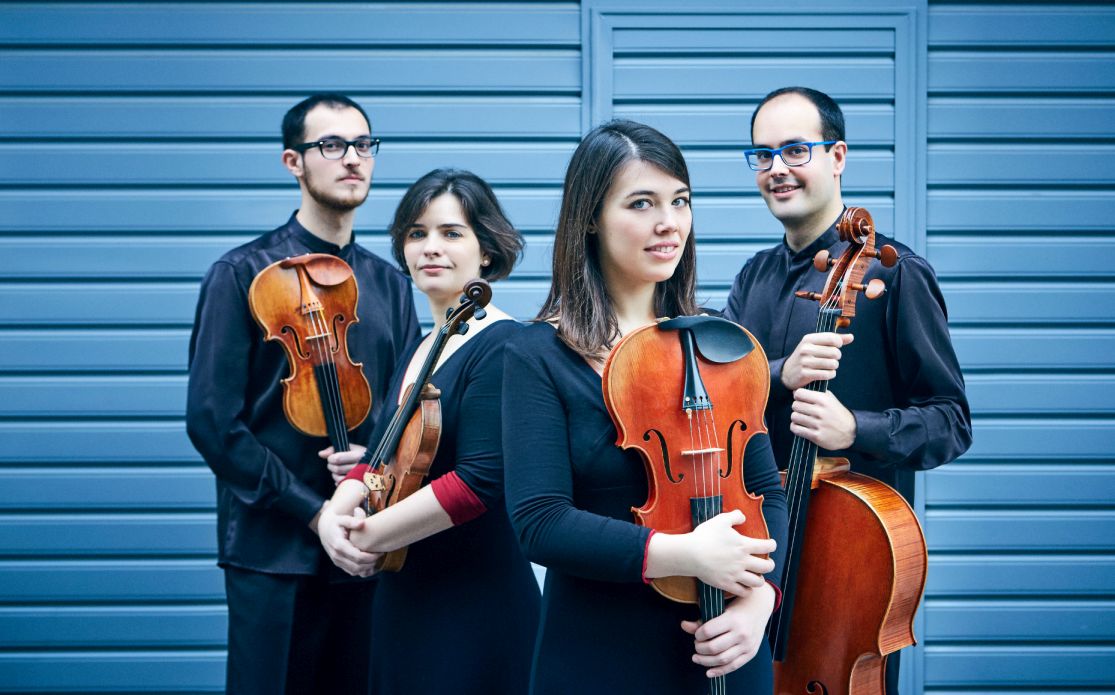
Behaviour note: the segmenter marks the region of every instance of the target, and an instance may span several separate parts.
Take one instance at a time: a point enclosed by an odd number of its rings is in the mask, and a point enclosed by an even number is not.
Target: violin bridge
[[[691,450],[683,450],[679,453],[684,456],[692,456],[721,453],[726,451],[725,449],[712,447],[708,448]]]
[[[383,479],[383,475],[368,472],[363,475],[363,482],[370,492],[386,491],[386,486]]]

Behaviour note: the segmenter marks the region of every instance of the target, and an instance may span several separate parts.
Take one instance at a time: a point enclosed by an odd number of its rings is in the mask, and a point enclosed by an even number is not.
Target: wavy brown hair
[[[613,120],[594,129],[585,136],[571,158],[565,177],[562,203],[555,238],[551,289],[536,319],[557,323],[558,336],[573,350],[586,357],[597,359],[606,354],[619,336],[618,323],[600,266],[598,235],[591,233],[599,219],[603,202],[622,168],[630,162],[643,161],[690,186],[689,173],[682,153],[670,139],[653,127],[627,120]],[[695,239],[691,230],[678,265],[670,279],[657,283],[654,298],[654,311],[657,316],[692,315],[698,313],[695,297],[696,272]]]

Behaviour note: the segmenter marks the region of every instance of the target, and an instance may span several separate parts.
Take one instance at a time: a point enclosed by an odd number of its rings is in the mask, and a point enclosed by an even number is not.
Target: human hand
[[[695,663],[707,668],[706,675],[710,678],[726,675],[738,669],[755,657],[765,638],[766,626],[774,607],[775,593],[770,585],[764,581],[763,586],[750,591],[747,595],[735,598],[728,603],[724,613],[705,623],[697,621],[682,621],[681,626],[684,631],[694,636],[695,652],[692,658]]]
[[[790,421],[790,431],[794,434],[802,437],[822,448],[833,451],[847,449],[854,443],[857,430],[855,416],[837,398],[831,391],[813,391],[802,388],[794,391],[794,398]]]
[[[327,465],[335,484],[339,484],[353,467],[362,459],[366,451],[366,447],[356,444],[352,444],[348,452],[335,452],[332,446],[320,451],[319,456],[327,461]]]
[[[759,587],[765,584],[764,574],[773,570],[774,564],[772,560],[757,556],[773,553],[777,543],[772,539],[752,538],[741,534],[733,527],[745,522],[745,515],[738,509],[718,515],[701,524],[687,535],[694,569],[693,575],[706,584],[723,590],[731,594],[742,596],[750,589]]]
[[[364,527],[365,517],[363,510],[358,507],[354,511],[352,516],[339,515],[332,511],[327,503],[318,516],[317,529],[320,542],[333,563],[352,576],[367,577],[374,574],[381,554],[365,552],[354,545],[350,538],[350,533],[362,531]]]
[[[841,356],[841,347],[850,344],[854,338],[852,334],[839,334],[832,332],[808,334],[804,336],[789,357],[785,359],[781,373],[781,381],[786,388],[792,390],[801,388],[814,381],[823,380],[830,380],[835,377]]]

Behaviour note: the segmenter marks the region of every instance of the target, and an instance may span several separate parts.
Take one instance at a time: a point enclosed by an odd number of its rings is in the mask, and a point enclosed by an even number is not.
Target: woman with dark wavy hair
[[[721,514],[685,534],[656,533],[634,523],[631,509],[647,501],[647,477],[638,454],[615,447],[617,433],[603,401],[600,371],[611,349],[624,335],[661,317],[698,314],[695,296],[695,253],[688,169],[675,143],[653,128],[629,121],[612,121],[593,130],[583,140],[569,163],[554,248],[552,289],[536,321],[513,338],[505,348],[503,437],[508,510],[528,558],[548,567],[540,628],[531,675],[531,693],[538,695],[577,693],[705,693],[707,678],[727,674],[728,693],[769,693],[773,690],[770,655],[763,632],[776,600],[776,591],[763,575],[777,579],[778,564],[759,555],[775,551],[775,541],[743,537],[732,528],[744,520],[739,510]],[[765,518],[774,539],[784,539],[786,528],[785,500],[766,434],[752,437],[745,451],[745,478],[752,493],[765,495]],[[646,584],[652,577],[693,576],[734,596],[721,616],[701,625],[696,607],[670,602]]]
[[[538,584],[514,537],[504,505],[500,409],[504,343],[523,326],[492,304],[484,319],[471,318],[467,334],[450,338],[430,381],[441,391],[442,433],[427,485],[392,507],[363,520],[357,508],[368,492],[362,480],[366,464],[353,468],[320,515],[318,529],[323,546],[336,564],[350,573],[365,576],[372,571],[377,554],[410,546],[403,570],[380,575],[372,616],[372,692],[378,695],[430,693],[517,695],[525,693],[539,606]],[[470,172],[439,168],[413,183],[399,205],[390,231],[394,257],[427,298],[435,321],[456,305],[465,283],[478,276],[493,281],[508,276],[524,245],[520,234],[508,221],[488,184]],[[406,347],[387,394],[376,394],[398,404],[405,386],[413,383],[431,348],[434,332]],[[323,451],[332,468],[349,465],[363,457],[363,446],[349,452]],[[385,408],[372,441],[379,442],[395,408]]]

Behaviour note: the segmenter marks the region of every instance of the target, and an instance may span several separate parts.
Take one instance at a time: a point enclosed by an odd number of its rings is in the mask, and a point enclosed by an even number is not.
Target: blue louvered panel
[[[215,513],[154,513],[132,514],[96,513],[63,513],[26,515],[0,514],[0,555],[14,558],[37,557],[63,557],[67,558],[108,556],[177,557],[202,556],[208,558],[216,553]]]
[[[247,96],[87,97],[61,96],[0,96],[0,137],[128,139],[141,138],[228,138],[277,141],[279,122],[292,101],[290,97]],[[394,97],[374,95],[367,100],[374,132],[386,135],[384,154],[400,139],[455,138],[534,138],[538,133],[575,140],[579,134],[580,100],[576,97],[554,96],[475,96],[451,95]]]
[[[992,508],[1001,506],[1039,508],[1046,506],[1081,508],[1108,506],[1115,497],[1115,467],[1110,464],[1071,464],[1036,461],[1023,463],[972,463],[964,461],[941,469],[926,477],[925,493],[927,504],[935,508]]]
[[[366,45],[373,42],[424,45],[479,43],[494,45],[578,45],[580,13],[576,3],[430,3],[418,2],[342,3],[181,3],[138,4],[124,3],[97,3],[92,6],[69,4],[54,7],[31,3],[10,3],[0,10],[0,43],[15,45],[167,44],[177,46],[227,44],[268,44],[314,46],[326,38],[331,45]]]
[[[0,469],[0,488],[5,491],[0,501],[0,510],[48,512],[77,509],[114,511],[173,510],[212,510],[215,504],[215,488],[212,473],[203,463],[188,466],[133,466],[118,468],[83,466],[71,475],[46,476],[41,468],[5,466]]]
[[[71,604],[88,602],[134,604],[171,601],[212,603],[224,601],[223,573],[210,558],[198,559],[110,559],[70,560],[0,560],[0,601],[13,604],[56,602]]]
[[[1115,171],[1099,161],[1112,147],[1112,91],[1115,86],[1115,8],[1093,4],[1020,3],[985,5],[931,3],[929,18],[928,254],[943,278],[960,359],[966,368],[976,423],[973,448],[959,463],[926,475],[927,529],[935,554],[930,573],[931,597],[926,609],[926,688],[976,692],[1058,687],[1109,689],[1115,686],[1111,628],[1115,518],[1110,510],[1115,481],[1110,452],[1115,433],[1110,390],[1115,316],[1110,309],[1115,277],[1105,261],[1114,251],[1111,218],[1115,208]]]
[[[48,691],[53,692],[129,692],[146,691],[169,692],[222,692],[224,688],[224,666],[226,655],[225,650],[161,651],[151,652],[134,651],[100,652],[40,652],[0,654],[0,692]]]
[[[0,353],[0,371],[48,373],[84,372],[171,371],[182,372],[187,361],[188,328],[168,329],[140,329],[102,328],[87,330],[74,330],[49,328],[25,330],[0,329],[0,343],[6,347]]]
[[[200,145],[196,144],[104,144],[40,143],[0,145],[0,159],[22,162],[20,167],[0,171],[0,185],[64,186],[94,183],[99,186],[240,186],[244,187],[275,186],[290,190],[291,175],[279,165],[276,143]],[[480,142],[458,143],[451,146],[436,142],[383,145],[376,160],[372,186],[380,184],[405,187],[430,170],[442,166],[469,167],[494,184],[543,185],[561,178],[575,145],[563,143],[508,143]],[[63,157],[68,166],[58,168],[57,161]]]
[[[153,463],[180,464],[201,462],[200,457],[189,441],[182,420],[166,421],[126,420],[115,419],[108,421],[24,421],[20,420],[0,421],[0,435],[5,445],[0,451],[0,464],[9,462],[23,465],[38,464],[56,469],[58,465],[69,463],[94,464],[146,464]]]
[[[164,605],[145,606],[66,606],[46,608],[37,606],[0,608],[0,647],[63,648],[101,648],[170,647],[223,648],[227,633],[227,609],[223,604],[197,605]]]
[[[39,417],[50,418],[79,417],[86,418],[181,417],[186,397],[186,375],[163,376],[141,375],[117,376],[66,376],[0,376],[0,417]]]
[[[983,642],[1015,642],[1032,640],[1034,635],[1040,635],[1041,642],[1074,642],[1086,639],[1115,640],[1115,601],[1107,600],[1068,601],[1058,600],[1021,600],[1004,601],[970,600],[930,600],[926,607],[926,638],[937,641],[978,643]]]
[[[541,91],[566,96],[580,92],[580,59],[577,50],[556,49],[544,52],[523,50],[433,49],[318,49],[209,50],[184,51],[168,49],[123,50],[117,49],[0,50],[0,90],[12,92],[73,92],[90,93],[123,92],[238,93],[251,90],[279,91],[295,96],[326,90],[346,92],[359,88],[352,76],[363,75],[375,89],[395,93],[436,92],[487,92],[493,84],[508,92],[533,93]]]
[[[150,235],[171,232],[189,234],[242,232],[253,236],[283,224],[298,204],[297,189],[289,188],[269,190],[218,188],[166,190],[160,189],[50,190],[0,190],[0,233],[72,232],[84,234],[129,232]],[[525,230],[553,230],[560,202],[560,182],[551,188],[495,189],[499,200],[514,223]],[[381,234],[388,226],[405,189],[378,187],[373,183],[369,199],[357,212],[355,226],[358,237],[374,231]]]

